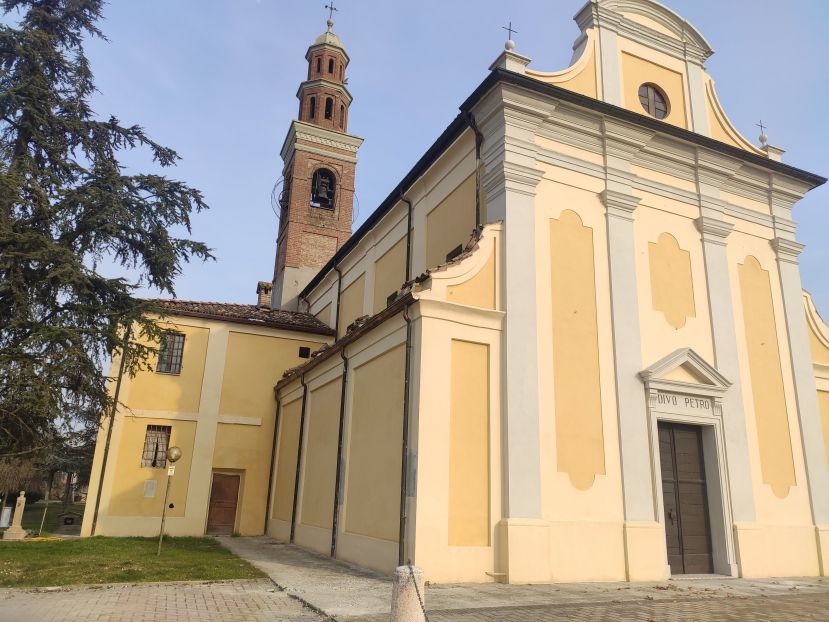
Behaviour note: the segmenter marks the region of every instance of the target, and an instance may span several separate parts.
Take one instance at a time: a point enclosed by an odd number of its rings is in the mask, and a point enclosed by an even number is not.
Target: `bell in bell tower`
[[[364,140],[347,133],[349,107],[353,99],[346,86],[346,69],[350,60],[340,39],[333,31],[333,6],[329,6],[331,13],[327,22],[327,30],[317,38],[308,49],[305,57],[308,63],[307,79],[298,88],[299,110],[298,119],[293,121],[282,148],[284,186],[280,199],[280,215],[271,307],[292,310],[298,310],[298,295],[305,286],[351,236],[356,162],[356,153]]]

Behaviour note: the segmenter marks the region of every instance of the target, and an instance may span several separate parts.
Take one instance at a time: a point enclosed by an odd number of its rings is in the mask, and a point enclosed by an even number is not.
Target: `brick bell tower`
[[[351,236],[356,156],[363,139],[347,133],[348,115],[352,97],[347,88],[346,71],[349,59],[341,41],[333,32],[334,21],[329,18],[327,31],[315,40],[306,53],[308,64],[307,78],[299,87],[297,94],[300,103],[298,119],[292,122],[281,151],[284,182],[279,200],[280,216],[271,305],[275,309],[298,310],[298,294],[320,269]]]

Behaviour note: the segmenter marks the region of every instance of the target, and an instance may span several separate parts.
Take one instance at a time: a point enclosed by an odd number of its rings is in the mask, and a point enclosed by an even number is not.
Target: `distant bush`
[[[41,492],[37,491],[26,491],[26,498],[27,504],[35,503],[40,500],[44,498],[44,496]]]

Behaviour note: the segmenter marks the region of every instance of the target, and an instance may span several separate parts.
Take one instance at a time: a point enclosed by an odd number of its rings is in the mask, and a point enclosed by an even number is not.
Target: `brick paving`
[[[213,582],[181,582],[138,584],[115,584],[54,589],[0,589],[0,619],[4,622],[53,622],[74,621],[105,622],[205,622],[214,621],[245,622],[252,621],[319,622],[326,619],[276,587],[269,579],[260,580]]]
[[[589,603],[504,607],[490,607],[444,610],[427,610],[430,622],[634,622],[804,622],[829,620],[829,595],[818,597],[803,595],[739,598],[721,598],[635,602],[623,602],[596,604]],[[388,622],[387,614],[349,618],[349,622]]]
[[[268,580],[201,583],[120,584],[53,589],[0,589],[0,617],[4,622],[33,621],[41,622],[78,621],[136,622],[251,621],[320,622],[333,619],[318,614],[276,587]],[[829,620],[829,591],[822,593],[780,594],[741,597],[721,596],[650,600],[598,602],[558,602],[554,604],[522,606],[520,601],[508,606],[428,610],[430,622],[734,622],[739,621],[766,622],[804,622]],[[351,622],[388,622],[388,613],[345,617]]]

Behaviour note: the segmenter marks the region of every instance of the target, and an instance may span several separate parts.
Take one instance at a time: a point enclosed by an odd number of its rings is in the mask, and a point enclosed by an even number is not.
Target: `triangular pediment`
[[[639,376],[649,388],[658,388],[688,391],[722,393],[732,384],[721,373],[698,354],[689,348],[682,348],[661,359],[640,372]]]

